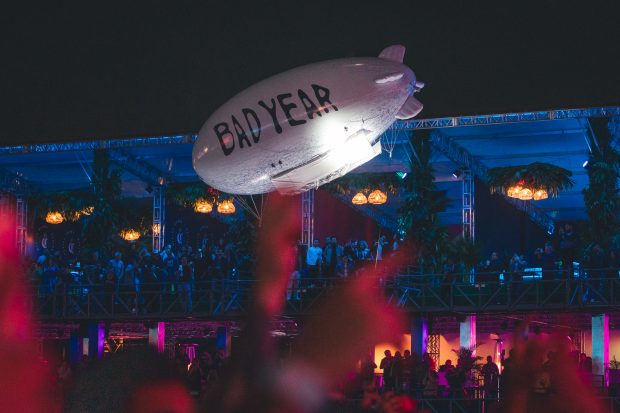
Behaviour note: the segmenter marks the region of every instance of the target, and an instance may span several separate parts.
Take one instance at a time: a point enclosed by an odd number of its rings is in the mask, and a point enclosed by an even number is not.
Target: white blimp
[[[293,194],[317,187],[343,175],[381,153],[380,135],[397,119],[409,119],[418,114],[424,106],[412,95],[424,86],[403,62],[405,48],[399,44],[384,49],[377,58],[344,58],[312,64],[293,69],[264,80],[239,93],[214,112],[202,127],[193,148],[193,167],[205,183],[221,191],[232,194],[258,194],[277,190],[282,193]]]

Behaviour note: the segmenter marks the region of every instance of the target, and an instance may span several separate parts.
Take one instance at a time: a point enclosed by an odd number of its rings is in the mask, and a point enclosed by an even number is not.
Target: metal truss
[[[193,144],[197,138],[197,134],[182,134],[178,135],[151,137],[142,137],[117,139],[95,140],[74,142],[39,144],[20,145],[6,146],[0,147],[0,155],[11,154],[46,153],[53,152],[80,151],[90,151],[100,149],[119,149],[137,147],[157,146],[179,144]]]
[[[620,115],[620,106],[614,106],[610,107],[602,107],[571,109],[562,109],[546,111],[522,112],[514,113],[450,117],[427,119],[418,119],[407,121],[401,121],[397,123],[398,128],[407,130],[445,128],[464,126],[471,126],[513,123],[583,118],[592,117],[608,117]]]
[[[152,224],[152,244],[153,252],[158,251],[162,251],[164,246],[165,238],[165,186],[158,185],[153,188],[153,206],[152,215],[153,219]]]
[[[165,175],[162,171],[148,163],[137,158],[130,153],[123,149],[110,150],[110,156],[113,162],[119,165],[124,169],[133,175],[141,179],[146,183],[153,185],[162,185],[166,183]]]
[[[542,280],[518,280],[479,282],[474,283],[464,282],[443,283],[441,275],[435,276],[404,276],[396,278],[391,290],[390,302],[394,302],[405,311],[438,313],[461,312],[469,313],[531,311],[555,311],[572,310],[603,311],[620,309],[620,278],[588,278],[584,275],[578,278]]]
[[[216,285],[210,282],[192,284],[191,299],[187,296],[187,292],[178,285],[162,283],[141,285],[141,292],[129,291],[114,293],[107,293],[93,286],[66,286],[64,290],[48,294],[34,294],[30,296],[30,308],[36,308],[40,319],[44,321],[71,322],[94,320],[150,320],[154,318],[165,319],[222,319],[229,320],[246,318],[252,311],[252,293],[255,289],[255,282],[244,280],[223,280]],[[293,284],[287,293],[288,297],[283,316],[314,314],[317,307],[334,288],[334,279],[303,279]],[[278,326],[283,329],[284,321]]]
[[[383,285],[377,284],[371,293],[386,296],[391,303],[405,313],[442,315],[458,313],[479,314],[486,313],[551,312],[600,312],[620,310],[620,278],[597,278],[601,271],[582,272],[580,278],[548,279],[508,279],[504,281],[477,281],[482,274],[477,274],[475,284],[468,281],[443,282],[441,275],[409,276],[397,276]],[[252,312],[255,281],[243,280],[224,280],[218,283],[192,283],[189,291],[173,283],[143,284],[140,291],[104,292],[101,287],[91,286],[68,285],[53,293],[31,294],[29,304],[38,311],[39,319],[50,321],[110,320],[187,319],[212,319],[243,320]],[[287,301],[282,315],[288,317],[308,315],[316,313],[323,299],[335,291],[339,282],[332,279],[303,279],[292,281],[286,294]]]
[[[302,243],[308,246],[308,247],[312,246],[314,238],[314,208],[315,206],[314,201],[315,189],[311,189],[301,194],[302,211],[301,216],[302,232],[301,237]]]
[[[595,117],[605,117],[620,116],[620,106],[611,106],[609,107],[601,107],[570,109],[499,114],[452,117],[425,119],[418,119],[407,121],[399,121],[395,123],[395,129],[404,130],[446,128],[462,126],[472,126],[508,123],[527,122]],[[74,151],[85,151],[99,149],[115,149],[176,144],[193,144],[197,138],[197,134],[180,134],[165,136],[126,138],[43,144],[13,145],[0,147],[0,154],[17,154]]]
[[[427,346],[426,350],[431,358],[435,363],[435,367],[439,368],[440,362],[440,334],[430,333],[428,336]]]
[[[488,184],[488,167],[477,158],[464,148],[457,144],[446,135],[439,130],[435,130],[431,132],[431,141],[434,147],[443,154],[458,165],[468,170],[476,177],[482,181]],[[554,234],[555,224],[553,219],[540,209],[528,202],[504,196],[504,198],[518,209],[526,213],[532,221],[540,226],[550,234]]]
[[[27,199],[24,194],[18,194],[15,196],[16,206],[15,212],[16,222],[16,245],[19,255],[24,256],[26,251],[27,227],[28,206]]]
[[[475,197],[474,190],[474,179],[470,171],[466,170],[463,174],[462,187],[462,236],[464,239],[474,241],[475,239],[475,207],[474,201]]]

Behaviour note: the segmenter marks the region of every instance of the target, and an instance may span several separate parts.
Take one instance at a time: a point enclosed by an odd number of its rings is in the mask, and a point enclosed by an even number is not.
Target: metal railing
[[[378,278],[376,294],[383,294],[389,302],[407,312],[488,312],[554,310],[597,310],[620,308],[620,279],[616,268],[575,272],[557,271],[545,272],[544,277],[536,273],[500,274],[477,274],[473,276],[399,274]],[[72,283],[54,287],[33,286],[34,291],[30,296],[30,303],[42,320],[112,319],[161,317],[170,318],[185,318],[189,316],[221,318],[242,317],[251,309],[255,280],[218,279],[204,282],[178,282],[154,283],[117,287],[112,291],[106,290],[104,285]],[[302,278],[291,281],[286,294],[285,315],[302,315],[312,313],[321,299],[332,292],[334,287],[347,280],[340,278]]]
[[[447,398],[420,398],[416,399],[418,412],[443,413],[483,413],[491,411],[497,411],[498,399],[469,399]],[[352,413],[369,411],[362,408],[362,401],[358,399],[348,399],[333,405],[327,411],[331,413]],[[599,397],[601,404],[607,413],[620,413],[620,398],[616,397]]]
[[[138,289],[119,288],[115,291],[106,291],[102,285],[64,285],[57,288],[52,293],[39,290],[29,295],[30,308],[43,320],[75,320],[140,319],[162,317],[169,319],[193,317],[224,318],[243,317],[251,310],[255,280],[219,280],[210,282],[194,282],[188,283],[174,282],[142,284]],[[299,280],[294,289],[288,289],[285,314],[307,314],[312,312],[317,302],[331,291],[337,282],[332,279]]]
[[[468,280],[454,280],[455,275],[399,275],[386,285],[389,300],[397,306],[410,311],[441,312],[451,312],[455,311],[472,312],[506,311],[599,309],[620,307],[620,281],[617,268],[574,271],[547,271],[543,272],[495,273],[479,273],[474,276],[467,275]]]

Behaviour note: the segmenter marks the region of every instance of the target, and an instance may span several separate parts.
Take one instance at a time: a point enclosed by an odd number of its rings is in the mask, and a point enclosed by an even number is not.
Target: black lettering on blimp
[[[271,106],[268,106],[261,100],[257,103],[261,106],[268,112],[271,117],[273,121],[274,127],[276,131],[278,134],[282,133],[282,128],[279,123],[276,114],[276,103],[274,99],[272,97],[271,102]]]
[[[261,128],[260,121],[255,111],[251,109],[247,108],[242,108],[242,112],[244,115],[245,119],[250,131],[254,143],[258,143],[260,138]],[[249,115],[254,119],[254,125],[252,125],[248,116]]]
[[[329,97],[330,93],[329,89],[316,84],[311,84],[312,87],[315,93],[316,98],[319,104],[319,106],[325,113],[329,113],[328,107],[328,103],[336,112],[339,109],[330,101]]]
[[[252,108],[241,108],[242,118],[231,115],[232,132],[228,122],[217,123],[213,128],[225,156],[229,156],[235,150],[235,137],[237,141],[239,149],[252,146],[247,130],[251,134],[253,143],[257,145],[261,136],[261,123],[258,114]],[[278,119],[278,105],[286,118],[289,125],[293,127],[307,123],[306,119],[293,118],[291,111],[301,106],[290,100],[294,97],[292,93],[282,93],[268,100],[260,100],[256,103],[267,112],[271,119],[276,133],[280,134],[284,131]],[[316,84],[311,84],[316,102],[302,89],[297,89],[297,96],[304,109],[308,120],[314,119],[314,115],[322,116],[323,111],[326,115],[331,109],[338,112],[338,107],[332,103],[330,96],[330,90],[326,87]],[[241,124],[238,119],[245,119],[245,125]]]
[[[235,148],[234,137],[229,128],[227,122],[222,122],[214,125],[214,130],[221,146],[223,152],[226,157],[231,154]],[[226,147],[225,140],[231,143],[231,147]],[[229,139],[225,139],[225,136],[229,136]]]
[[[295,126],[300,125],[306,123],[306,120],[300,120],[294,119],[291,115],[290,111],[298,106],[293,103],[285,103],[284,100],[292,97],[292,93],[286,93],[277,95],[277,99],[288,121],[291,126]]]
[[[234,115],[231,118],[237,136],[238,144],[239,142],[239,147],[241,150],[244,146],[244,141],[246,142],[249,147],[251,147],[252,146],[245,132],[245,131],[238,121]]]
[[[322,116],[320,111],[318,108],[305,92],[301,89],[298,89],[298,96],[302,104],[306,110],[306,114],[309,119],[313,119],[313,115],[316,114],[320,117]]]

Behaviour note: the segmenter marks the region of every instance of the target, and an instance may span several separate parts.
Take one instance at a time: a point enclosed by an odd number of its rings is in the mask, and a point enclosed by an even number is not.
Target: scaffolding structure
[[[27,220],[28,210],[27,199],[24,194],[16,194],[15,199],[15,203],[16,207],[15,211],[16,223],[16,245],[19,255],[24,256],[26,252],[27,232],[27,228],[28,224]]]
[[[456,143],[438,129],[431,132],[431,141],[435,149],[442,153],[449,159],[461,167],[470,172],[471,179],[477,178],[484,182],[488,182],[488,167],[468,151]],[[530,202],[504,196],[506,200],[518,209],[526,213],[532,221],[544,229],[550,234],[553,234],[555,227],[555,222],[550,216]],[[473,183],[472,181],[471,190],[473,195]],[[472,209],[471,213],[473,214],[473,197],[472,200]]]
[[[302,243],[310,247],[312,244],[314,237],[314,200],[315,190],[311,189],[301,194],[302,212],[301,216],[302,232],[301,237]]]
[[[163,249],[165,241],[165,187],[160,185],[153,187],[153,214],[152,241],[153,251],[160,251]]]
[[[440,364],[440,340],[441,334],[432,333],[428,335],[427,348],[427,352],[432,360],[434,361],[436,368],[438,368]]]
[[[474,190],[474,179],[471,173],[467,170],[463,172],[462,187],[462,237],[467,240],[474,241],[475,239],[475,212],[474,201],[475,197]]]
[[[527,112],[438,118],[422,119],[417,119],[406,121],[396,121],[393,128],[397,131],[404,130],[448,128],[463,126],[471,126],[513,123],[585,118],[594,117],[609,117],[620,116],[620,106],[609,106],[605,107],[599,107]],[[84,151],[100,149],[113,149],[181,144],[193,144],[197,139],[197,134],[181,134],[151,137],[117,138],[98,140],[89,140],[85,137],[84,141],[74,142],[16,145],[0,146],[0,155],[71,151]]]

